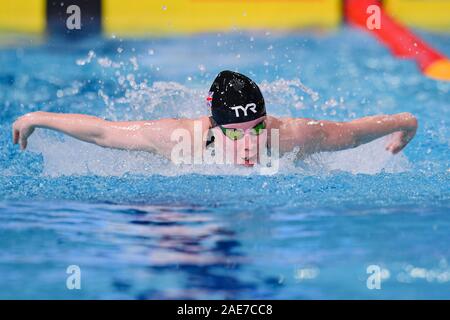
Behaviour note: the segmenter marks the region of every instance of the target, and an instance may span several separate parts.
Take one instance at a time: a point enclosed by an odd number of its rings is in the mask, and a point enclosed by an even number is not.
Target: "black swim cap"
[[[208,104],[211,108],[212,117],[218,125],[224,125],[232,123],[240,123],[254,120],[266,115],[265,104],[263,96],[257,84],[247,77],[241,74],[227,70],[219,73],[212,85],[207,100]]]

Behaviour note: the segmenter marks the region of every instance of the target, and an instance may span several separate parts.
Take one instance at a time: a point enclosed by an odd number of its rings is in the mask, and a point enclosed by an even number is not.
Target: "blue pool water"
[[[412,62],[396,60],[387,50],[367,35],[354,30],[343,29],[332,33],[254,33],[208,34],[190,37],[137,40],[107,39],[90,39],[77,42],[49,41],[39,39],[0,37],[0,228],[0,298],[130,299],[203,298],[371,299],[450,298],[450,130],[450,85],[423,78]],[[279,173],[271,176],[262,175],[255,169],[205,166],[177,167],[151,154],[101,149],[49,131],[39,130],[30,138],[28,151],[21,152],[11,143],[11,125],[15,118],[27,112],[38,110],[92,114],[115,120],[151,119],[165,117],[193,117],[207,113],[204,101],[212,78],[222,69],[233,69],[249,75],[261,84],[269,112],[275,115],[337,120],[348,120],[367,115],[408,111],[418,116],[420,126],[416,137],[402,154],[393,156],[384,151],[384,139],[344,152],[318,155],[297,163],[288,155],[282,159]],[[76,264],[81,270],[81,290],[68,290],[66,268]],[[450,56],[450,37],[443,35],[421,34],[434,46]],[[367,267],[377,264],[381,271],[381,289],[369,290]]]

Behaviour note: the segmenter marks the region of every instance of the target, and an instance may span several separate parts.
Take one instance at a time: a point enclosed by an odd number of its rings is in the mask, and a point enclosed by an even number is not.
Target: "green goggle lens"
[[[265,128],[265,123],[263,122],[261,122],[251,129],[250,133],[253,135],[261,135],[259,134],[263,133],[263,131]]]
[[[229,139],[233,140],[237,140],[241,139],[244,135],[244,133],[242,130],[236,129],[229,129],[221,127],[222,131]]]
[[[234,140],[238,140],[243,138],[245,134],[245,130],[239,129],[225,128],[221,126],[220,127],[224,135],[228,137],[229,139]],[[262,122],[251,128],[249,133],[256,136],[261,134],[265,128],[266,127],[264,122]]]

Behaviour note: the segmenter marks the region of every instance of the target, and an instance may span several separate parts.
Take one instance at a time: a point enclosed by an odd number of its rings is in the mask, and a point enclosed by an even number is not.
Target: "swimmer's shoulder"
[[[320,133],[316,130],[318,126],[310,125],[313,122],[318,122],[309,118],[271,117],[268,119],[269,127],[279,130],[279,144],[281,153],[292,151],[299,147],[298,156],[302,157],[309,153],[313,146],[312,144],[315,140],[315,137]]]
[[[201,128],[203,132],[211,127],[211,122],[209,116],[202,116],[197,118],[165,118],[157,120],[150,120],[145,122],[145,125],[149,127],[155,127],[159,129],[186,129],[190,131],[193,131],[195,127]]]
[[[310,123],[315,120],[308,118],[302,118],[282,117],[278,117],[268,116],[267,119],[268,127],[274,129],[278,129],[282,132],[289,133],[295,133],[301,131],[310,131],[311,128]]]

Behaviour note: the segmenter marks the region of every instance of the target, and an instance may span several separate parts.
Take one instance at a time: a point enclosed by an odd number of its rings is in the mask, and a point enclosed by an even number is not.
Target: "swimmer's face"
[[[259,160],[259,153],[266,151],[267,141],[266,118],[265,116],[252,121],[236,124],[230,124],[216,127],[213,129],[215,137],[220,137],[226,159],[233,159],[233,164],[241,164],[249,166],[256,164]]]

